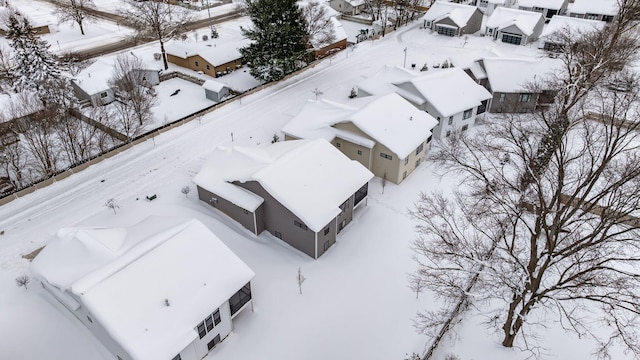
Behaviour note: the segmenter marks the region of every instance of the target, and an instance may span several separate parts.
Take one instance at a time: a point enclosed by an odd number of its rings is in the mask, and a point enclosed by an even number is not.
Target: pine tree
[[[241,28],[243,35],[253,41],[246,47],[239,50],[251,69],[251,74],[255,77],[267,81],[276,81],[306,65],[305,58],[309,36],[307,32],[307,25],[304,19],[302,10],[298,7],[296,0],[246,0],[247,10],[253,24],[250,28]]]

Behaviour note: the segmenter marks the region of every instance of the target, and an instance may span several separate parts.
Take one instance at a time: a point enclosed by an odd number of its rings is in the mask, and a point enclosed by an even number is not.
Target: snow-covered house
[[[486,22],[486,27],[485,34],[506,43],[518,45],[524,45],[538,39],[542,32],[545,22],[544,16],[540,13],[508,8],[498,7],[493,13]]]
[[[206,80],[202,86],[204,89],[206,98],[217,102],[221,101],[230,95],[230,88],[226,85],[220,82],[213,80]]]
[[[329,5],[335,10],[341,13],[348,15],[359,15],[362,11],[366,9],[367,4],[365,0],[330,0]]]
[[[26,17],[33,29],[35,35],[41,35],[50,33],[51,29],[50,25],[53,25],[56,21],[55,16],[49,13],[44,12],[40,9],[35,8],[38,11],[27,11],[27,12],[18,10],[18,14],[23,15]],[[9,12],[17,10],[7,7],[0,6],[0,35],[5,36],[9,30],[8,25],[5,21],[8,17]],[[20,4],[21,7],[26,7],[26,10],[34,10],[30,8],[30,4],[27,3],[26,5]]]
[[[465,34],[471,34],[480,30],[483,18],[483,14],[478,8],[474,6],[441,1],[436,1],[429,9],[422,18],[423,19],[424,27],[435,31],[439,34],[450,36],[459,36]]]
[[[516,4],[516,0],[477,0],[476,5],[483,13],[487,15],[491,15],[496,8],[501,7],[511,7]]]
[[[167,359],[200,360],[233,330],[232,319],[251,303],[250,281],[255,274],[200,221],[161,217],[150,217],[134,225],[124,228],[91,227],[62,229],[57,234],[34,260],[30,268],[44,288],[86,326],[118,360],[150,360]]]
[[[569,16],[572,17],[609,22],[613,21],[618,12],[619,8],[618,1],[616,0],[576,0],[569,8]]]
[[[248,42],[247,40],[219,44],[203,42],[186,42],[174,40],[166,43],[165,48],[167,55],[167,61],[182,67],[206,74],[213,77],[217,77],[222,76],[236,70],[242,66],[242,56],[239,49],[245,46]]]
[[[546,19],[551,19],[553,16],[562,14],[566,11],[569,0],[518,0],[518,9],[523,10],[537,12],[541,12]]]
[[[327,100],[309,100],[297,115],[282,128],[286,140],[325,138],[346,156],[361,163],[377,176],[397,184],[401,182],[423,162],[432,135],[431,130],[438,124],[437,120],[425,112],[420,110],[394,92],[382,96],[357,98],[343,104]]]
[[[263,148],[248,148],[244,147],[218,148],[211,154],[210,158],[193,180],[197,186],[199,199],[232,218],[256,235],[266,231],[304,253],[316,259],[336,242],[337,235],[353,218],[355,209],[367,198],[368,182],[374,175],[358,162],[349,159],[324,139],[277,142]]]
[[[356,85],[358,97],[377,95],[382,95],[394,92],[396,92],[397,88],[394,84],[395,83],[406,81],[418,77],[424,73],[414,71],[397,66],[390,66],[386,65],[381,69]]]
[[[606,23],[598,20],[592,20],[563,16],[554,16],[546,26],[540,38],[541,47],[545,50],[550,51],[556,50],[561,46],[554,37],[558,32],[564,32],[568,35],[579,37],[582,34],[603,29]]]
[[[482,60],[482,64],[488,76],[489,88],[493,95],[489,108],[489,112],[496,113],[521,113],[532,112],[553,102],[555,94],[554,89],[550,88],[547,79],[554,73],[554,69],[560,66],[560,60],[545,57],[540,59],[521,59],[487,58]]]
[[[106,105],[112,102],[116,99],[116,95],[115,90],[110,82],[114,76],[116,57],[109,57],[105,58],[99,58],[92,64],[82,70],[70,81],[77,99],[88,101],[94,106]],[[139,77],[143,86],[154,86],[159,84],[159,69],[154,69],[152,65],[144,64],[146,68],[137,70],[141,73]]]
[[[483,87],[488,88],[488,80],[486,72],[481,63],[482,59],[489,57],[498,57],[502,56],[493,46],[476,50],[467,51],[451,56],[450,61],[453,66],[462,69],[477,83]]]

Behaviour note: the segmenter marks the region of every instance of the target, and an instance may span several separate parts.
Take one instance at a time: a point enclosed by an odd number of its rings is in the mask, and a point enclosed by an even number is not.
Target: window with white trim
[[[471,118],[473,113],[473,109],[467,109],[469,110],[465,110],[463,114],[463,119],[467,119]]]

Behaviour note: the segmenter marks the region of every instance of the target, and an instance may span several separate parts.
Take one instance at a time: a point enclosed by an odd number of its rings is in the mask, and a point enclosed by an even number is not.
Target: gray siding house
[[[486,27],[485,34],[493,38],[502,42],[517,45],[525,45],[538,39],[542,32],[545,22],[544,16],[540,13],[514,9],[499,7],[493,13],[486,22]]]
[[[566,11],[569,0],[518,0],[518,9],[523,10],[542,13],[546,19],[550,19],[556,15],[562,15]]]
[[[368,182],[374,175],[356,161],[350,160],[324,139],[278,142],[264,148],[217,148],[208,162],[193,179],[197,186],[199,199],[230,217],[257,236],[265,231],[295,248],[316,259],[335,243],[337,235],[352,219],[356,208],[365,201],[368,191]]]
[[[449,36],[460,36],[466,34],[472,34],[480,30],[483,18],[483,14],[478,8],[474,6],[440,1],[436,1],[429,9],[422,18],[424,28],[430,29],[435,31],[439,34]]]
[[[112,354],[115,360],[149,360],[166,359],[201,360],[233,331],[233,319],[252,302],[250,281],[255,275],[221,240],[199,221],[164,217],[150,217],[134,225],[124,228],[70,228],[60,230],[31,264],[31,271],[46,290],[85,326]]]
[[[618,13],[619,7],[617,0],[576,0],[569,9],[569,16],[572,17],[581,18],[591,20],[597,20],[607,22],[612,22]]]

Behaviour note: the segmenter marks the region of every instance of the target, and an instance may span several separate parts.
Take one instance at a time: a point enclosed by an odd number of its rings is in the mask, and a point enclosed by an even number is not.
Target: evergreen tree
[[[246,47],[239,50],[251,69],[251,74],[255,77],[267,81],[276,81],[306,65],[305,58],[309,36],[307,32],[307,25],[304,19],[302,10],[298,7],[296,0],[246,0],[248,13],[252,20],[253,25],[249,28],[241,28],[243,35],[253,41]]]

